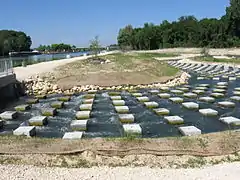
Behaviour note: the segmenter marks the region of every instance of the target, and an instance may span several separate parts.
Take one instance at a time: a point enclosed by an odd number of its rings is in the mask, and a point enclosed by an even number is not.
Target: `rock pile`
[[[142,88],[159,88],[164,86],[169,87],[175,86],[183,84],[186,84],[190,76],[188,73],[184,72],[179,76],[175,78],[164,83],[156,83],[145,85],[123,85],[106,87],[102,87],[95,85],[91,85],[75,86],[70,89],[66,90],[61,90],[63,89],[59,88],[57,84],[54,84],[38,76],[32,77],[29,78],[24,81],[24,84],[27,90],[26,89],[26,94],[30,95],[34,94],[35,95],[56,94],[54,93],[60,94],[62,93],[67,94],[71,94],[79,92],[82,92],[90,90],[130,90]]]

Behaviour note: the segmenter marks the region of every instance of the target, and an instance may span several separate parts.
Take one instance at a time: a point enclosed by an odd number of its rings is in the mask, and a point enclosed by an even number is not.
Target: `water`
[[[215,117],[207,117],[203,116],[196,110],[188,110],[182,107],[181,104],[175,104],[166,99],[162,99],[157,96],[150,93],[150,89],[143,89],[139,90],[144,96],[148,96],[150,100],[158,103],[160,107],[170,109],[170,115],[176,115],[182,117],[184,120],[184,125],[171,125],[166,122],[163,117],[155,114],[152,110],[147,108],[128,92],[121,92],[122,99],[126,101],[126,104],[135,118],[135,123],[141,124],[142,132],[142,136],[146,138],[153,138],[171,136],[181,136],[177,128],[180,126],[184,126],[193,125],[202,130],[202,133],[207,133],[223,131],[230,129],[236,129],[237,127],[227,125],[219,121],[219,118],[225,116],[232,116],[240,118],[240,105],[238,101],[235,108],[222,108],[217,105],[217,102],[227,100],[232,96],[232,92],[235,87],[240,87],[240,80],[235,81],[229,81],[229,84],[227,92],[224,98],[216,99],[216,103],[209,103],[199,102],[198,98],[192,99],[184,98],[185,102],[191,101],[199,104],[200,109],[207,108],[211,108],[218,111],[219,115]],[[90,138],[93,137],[122,137],[124,133],[122,125],[118,119],[118,115],[115,111],[111,101],[106,91],[99,91],[96,95],[90,120],[87,126],[88,130],[84,133],[84,137]],[[70,125],[71,121],[75,119],[75,115],[78,110],[83,98],[83,92],[72,97],[70,102],[65,103],[65,108],[58,111],[57,116],[48,118],[49,124],[44,127],[37,127],[37,137],[60,138],[66,133],[71,131]],[[57,100],[60,95],[52,95],[45,99],[40,101],[40,103],[33,105],[31,110],[20,114],[16,120],[8,121],[4,127],[0,132],[2,134],[11,134],[13,130],[17,128],[22,122],[26,121],[33,116],[40,115],[41,108],[46,107],[50,107],[50,103]],[[219,81],[209,80],[197,80],[196,74],[192,74],[192,77],[189,81],[189,85],[193,88],[199,84],[206,83],[211,85],[204,95],[200,95],[198,97],[209,96],[214,87]],[[6,109],[7,110],[13,110],[16,105],[24,103],[27,97],[23,97],[17,102]],[[182,95],[175,95],[170,93],[173,97],[176,96],[183,97]],[[220,81],[227,81],[225,79],[221,79]]]

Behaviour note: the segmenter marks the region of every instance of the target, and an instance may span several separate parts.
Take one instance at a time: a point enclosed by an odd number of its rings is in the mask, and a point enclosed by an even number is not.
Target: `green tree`
[[[96,58],[101,48],[100,41],[99,42],[99,37],[97,36],[95,36],[94,39],[90,40],[90,46],[89,47],[90,49],[93,53]]]

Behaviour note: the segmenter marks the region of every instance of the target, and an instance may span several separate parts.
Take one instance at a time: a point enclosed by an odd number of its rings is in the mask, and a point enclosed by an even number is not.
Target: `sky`
[[[107,45],[116,43],[119,29],[131,23],[134,27],[140,27],[146,22],[150,22],[155,24],[159,24],[164,20],[173,21],[184,15],[194,15],[197,19],[209,17],[218,18],[225,14],[225,9],[229,4],[229,0],[40,0],[2,0],[1,3],[0,29],[11,29],[24,32],[31,37],[33,43],[32,48],[37,47],[41,44],[63,43],[76,45],[78,47],[88,47],[91,39],[98,35],[102,45]]]

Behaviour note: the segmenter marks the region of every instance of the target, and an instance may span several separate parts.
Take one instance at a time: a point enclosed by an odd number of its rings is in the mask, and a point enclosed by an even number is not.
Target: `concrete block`
[[[168,87],[160,87],[160,90],[164,92],[167,92],[171,89]]]
[[[15,110],[18,111],[25,111],[31,109],[31,105],[27,104],[23,104],[25,105],[19,105],[15,107]]]
[[[200,84],[197,86],[202,87],[210,87],[210,84]]]
[[[121,123],[134,123],[134,115],[132,114],[119,114],[119,119]]]
[[[235,117],[229,116],[231,117],[221,117],[219,120],[226,124],[231,125],[229,124],[234,125],[239,125],[240,121],[240,119]]]
[[[111,100],[121,100],[122,99],[121,96],[110,96]]]
[[[87,130],[87,126],[88,120],[73,120],[70,125],[71,129],[75,131],[86,131]]]
[[[114,106],[124,106],[125,105],[125,101],[123,100],[114,100],[112,101]]]
[[[199,100],[200,101],[211,103],[215,102],[215,98],[211,97],[200,97]]]
[[[109,96],[120,96],[121,92],[111,91],[113,92],[108,92]]]
[[[228,82],[218,82],[217,85],[220,86],[228,86]]]
[[[63,108],[64,104],[64,102],[62,101],[54,101],[56,102],[52,102],[51,105],[52,108],[60,109]]]
[[[169,98],[169,100],[175,103],[182,103],[184,101],[183,98],[177,97],[171,97],[173,98]]]
[[[237,87],[233,89],[236,91],[240,91],[240,87]]]
[[[36,97],[35,95],[36,99],[46,99],[48,97],[45,95],[36,95]]]
[[[183,127],[178,127],[178,128],[182,135],[187,136],[191,136],[200,135],[201,134],[201,130],[194,126],[187,126]]]
[[[140,97],[143,96],[142,93],[132,93],[132,95],[136,97]]]
[[[79,107],[80,110],[83,111],[87,111],[85,110],[89,111],[93,109],[92,108],[93,104],[81,104]]]
[[[82,102],[84,104],[93,104],[94,103],[94,99],[83,99]]]
[[[123,127],[125,135],[127,136],[131,135],[130,136],[134,135],[135,136],[141,136],[142,134],[142,129],[140,125],[138,124],[124,124]]]
[[[226,93],[226,90],[224,89],[213,89],[212,92],[217,93]]]
[[[202,90],[207,91],[208,89],[208,87],[201,87],[199,86],[194,88],[197,90]]]
[[[150,90],[149,92],[152,94],[158,94],[159,92],[159,90]]]
[[[188,109],[199,109],[199,105],[197,103],[191,102],[184,102],[186,103],[182,103],[183,107],[187,108]]]
[[[6,111],[0,114],[0,119],[7,120],[9,120],[16,119],[18,114],[17,113],[16,111]]]
[[[35,126],[23,126],[19,127],[13,131],[13,135],[20,136],[26,136],[31,137],[36,135],[36,130]]]
[[[32,118],[28,120],[30,126],[43,126],[47,124],[48,123],[47,118],[46,116],[34,116],[36,117],[32,117]]]
[[[141,96],[143,97],[136,97],[138,101],[143,102],[148,102],[149,100],[150,99],[146,96]]]
[[[240,91],[233,91],[233,94],[239,96],[240,96]]]
[[[192,92],[198,94],[199,95],[200,94],[204,94],[206,92],[203,90],[199,90],[196,89],[192,90]]]
[[[204,80],[206,78],[204,77],[197,77],[197,80]]]
[[[158,94],[159,97],[165,99],[167,99],[171,97],[171,95],[167,93],[162,93]]]
[[[185,87],[179,87],[175,89],[185,92],[188,92],[189,90],[189,88]]]
[[[183,94],[184,92],[180,90],[170,90],[171,93],[178,94]]]
[[[164,119],[170,124],[176,125],[179,124],[183,124],[184,122],[184,121],[181,117],[177,116],[165,116]]]
[[[63,137],[62,139],[67,139],[72,140],[77,139],[81,139],[83,135],[83,132],[66,132]]]
[[[35,104],[39,102],[39,99],[27,99],[26,102],[28,104]]]
[[[144,102],[144,105],[148,108],[157,108],[159,106],[157,102],[151,101],[153,102]]]
[[[76,114],[76,119],[80,119],[78,120],[85,119],[89,119],[90,117],[91,111],[78,111]]]
[[[220,86],[216,85],[215,87],[218,89],[227,89],[229,87],[225,86]]]
[[[236,101],[240,101],[240,96],[234,96],[230,97],[230,99]]]
[[[83,97],[85,99],[94,99],[95,98],[95,94],[84,94]]]
[[[238,78],[235,77],[229,77],[229,81],[234,81]]]
[[[205,116],[217,116],[218,115],[218,111],[208,108],[209,109],[200,109],[199,112]]]
[[[197,94],[189,92],[190,93],[184,93],[183,96],[189,98],[196,98],[197,96]]]
[[[168,109],[164,108],[156,108],[158,109],[153,109],[154,112],[158,115],[169,115],[170,111]]]
[[[130,112],[129,111],[129,110],[128,106],[115,106],[115,108],[116,112],[122,114]]]
[[[58,100],[59,101],[67,102],[70,101],[71,97],[69,96],[62,96],[64,97],[59,97]]]
[[[87,93],[90,94],[96,94],[97,92],[97,90],[88,90]]]
[[[41,111],[43,116],[55,116],[57,114],[57,110],[54,108],[43,108]]]
[[[218,102],[218,104],[219,106],[232,108],[235,107],[235,103],[228,101],[221,101],[223,102]]]
[[[212,93],[211,96],[216,98],[220,98],[224,97],[224,94],[222,93]]]

